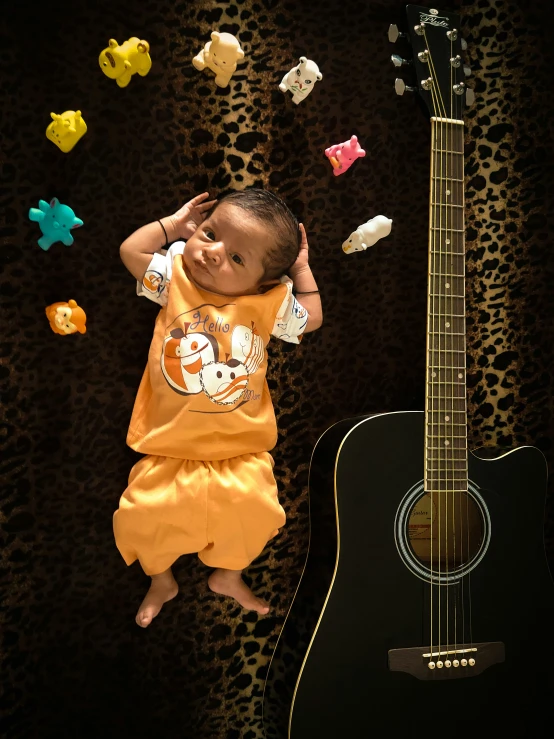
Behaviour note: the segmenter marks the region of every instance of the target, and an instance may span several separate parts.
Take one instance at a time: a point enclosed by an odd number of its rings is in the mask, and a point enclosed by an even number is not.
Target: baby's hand
[[[197,228],[206,219],[206,214],[213,206],[218,201],[214,200],[206,201],[210,194],[206,192],[195,197],[180,208],[174,215],[170,217],[175,227],[177,236],[186,239],[193,235]]]
[[[301,241],[299,254],[293,266],[290,271],[290,276],[293,280],[295,276],[309,267],[308,261],[309,249],[306,233],[303,224],[298,224],[301,232]]]

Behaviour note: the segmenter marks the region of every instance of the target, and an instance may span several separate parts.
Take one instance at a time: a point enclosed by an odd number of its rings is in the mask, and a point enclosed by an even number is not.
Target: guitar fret
[[[439,493],[458,493],[467,492],[467,485],[462,488],[457,488],[438,489],[434,486],[432,492]],[[443,483],[447,481],[428,481],[431,484],[426,483],[425,486],[428,490],[431,485],[429,484],[435,485],[439,482]]]
[[[467,425],[466,423],[454,422],[448,422],[448,425],[455,426],[459,426],[463,427]],[[444,423],[442,422],[436,422],[438,421],[433,422],[427,421],[427,425],[441,425]],[[435,411],[433,412],[437,412],[439,411]]]
[[[460,317],[461,318],[465,318],[465,314],[448,314],[448,317],[452,318],[456,318]]]
[[[443,181],[448,180],[455,182],[464,182],[464,178],[455,178],[443,176],[436,176],[434,175],[430,178]]]
[[[448,277],[450,278],[455,277],[464,279],[464,275],[448,273],[444,272],[429,272],[429,274],[434,276],[437,277]]]
[[[429,450],[443,450],[448,447],[437,447],[427,446],[429,447],[425,447]],[[462,451],[465,449],[467,449],[467,447],[458,447],[460,448],[455,448],[454,451]]]
[[[426,475],[428,480],[434,482],[450,483],[457,482],[461,482],[468,479],[466,475],[444,478]],[[453,492],[449,488],[448,492]]]
[[[464,434],[462,435],[450,435],[447,437],[448,439],[455,438],[466,438],[466,435]]]
[[[461,467],[451,468],[446,471],[453,473],[454,472],[462,473],[467,472],[468,469],[466,465],[466,467]],[[441,472],[445,471],[443,467],[427,467],[427,471],[430,472]]]
[[[465,233],[465,229],[454,229],[443,227],[442,228],[436,227],[431,227],[431,230],[447,231],[451,232],[460,233]]]
[[[466,353],[465,350],[453,349],[440,349],[430,348],[429,351],[432,352],[445,352]]]
[[[433,293],[431,292],[428,294],[432,297],[437,297],[442,298],[440,297],[447,298],[465,298],[465,295],[460,295],[445,293],[446,294],[440,293]]]
[[[461,413],[465,415],[465,410],[454,409],[448,410],[450,409],[436,409],[428,408],[426,412],[428,413]],[[466,423],[458,423],[452,425],[457,425],[466,426]],[[441,422],[438,421],[431,422],[436,425]]]
[[[435,203],[431,202],[430,204],[433,206],[442,207],[451,207],[462,208],[466,207],[464,205],[460,205],[453,203],[449,203],[445,202]]]
[[[446,153],[453,154],[462,155],[465,153],[464,152],[448,150],[446,149],[439,149],[435,148],[434,150],[433,148],[433,152],[442,153]]]
[[[467,472],[467,465],[463,467],[454,467],[449,469],[448,472]],[[428,472],[442,472],[444,469],[444,467],[430,467],[426,465]],[[459,460],[454,460],[457,465],[464,460],[458,459]]]
[[[465,336],[465,332],[461,332],[439,331],[428,331],[429,335],[436,335],[457,336]]]
[[[436,381],[432,379],[428,381],[431,386],[436,385],[447,385],[452,386],[456,385],[465,386],[466,382],[452,381]]]

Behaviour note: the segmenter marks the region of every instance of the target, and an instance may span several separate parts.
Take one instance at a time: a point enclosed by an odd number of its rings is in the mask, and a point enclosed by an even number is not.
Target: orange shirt
[[[221,460],[244,454],[271,450],[277,442],[276,420],[266,379],[267,361],[266,347],[272,334],[294,343],[300,342],[308,316],[292,295],[290,281],[278,285],[264,294],[234,297],[215,294],[197,287],[186,275],[182,254],[184,244],[178,242],[164,255],[156,254],[137,291],[163,305],[157,317],[147,365],[137,394],[126,443],[140,453],[194,460]]]

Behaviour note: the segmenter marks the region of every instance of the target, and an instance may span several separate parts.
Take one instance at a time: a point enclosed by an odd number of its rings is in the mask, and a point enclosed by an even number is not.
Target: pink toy
[[[333,167],[333,174],[337,176],[342,174],[348,170],[356,159],[365,156],[366,152],[361,147],[356,136],[354,134],[350,140],[337,145],[333,145],[325,150],[325,154],[329,159]]]

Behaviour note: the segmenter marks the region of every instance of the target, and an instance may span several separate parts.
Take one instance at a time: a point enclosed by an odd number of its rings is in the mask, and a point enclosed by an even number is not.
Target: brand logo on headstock
[[[430,25],[446,28],[449,28],[448,18],[429,14],[429,13],[420,12],[420,22]]]

